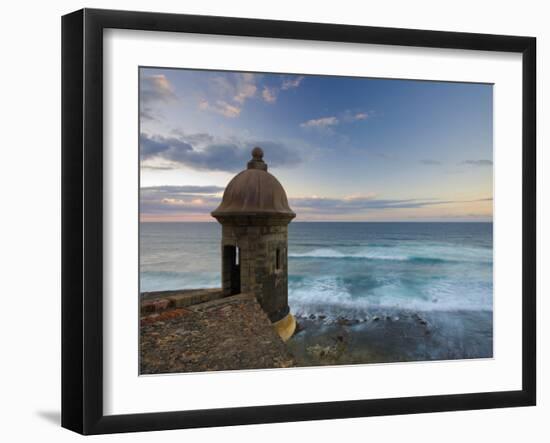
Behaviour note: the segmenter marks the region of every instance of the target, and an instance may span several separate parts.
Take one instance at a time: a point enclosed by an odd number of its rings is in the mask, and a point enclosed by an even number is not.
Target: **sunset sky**
[[[493,187],[492,85],[361,78],[140,68],[140,149],[141,169],[140,212],[142,221],[214,221],[209,214],[217,205],[229,180],[245,167],[254,146],[262,146],[269,169],[284,186],[298,221],[492,221]]]

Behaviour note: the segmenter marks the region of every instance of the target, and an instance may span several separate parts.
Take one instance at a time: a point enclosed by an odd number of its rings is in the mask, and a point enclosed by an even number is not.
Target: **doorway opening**
[[[241,290],[240,265],[240,248],[236,246],[230,245],[225,245],[223,252],[224,274],[229,279],[230,283],[229,287],[230,289],[230,295],[240,294]]]

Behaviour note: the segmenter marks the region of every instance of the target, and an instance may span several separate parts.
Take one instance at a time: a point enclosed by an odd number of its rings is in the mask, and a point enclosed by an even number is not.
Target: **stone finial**
[[[264,152],[263,152],[262,148],[258,147],[255,147],[252,151],[252,155],[253,159],[259,161],[263,159]]]
[[[259,147],[256,147],[252,150],[251,155],[252,153],[252,158],[248,163],[247,165],[248,169],[258,169],[262,170],[267,171],[267,165],[263,160],[264,151]]]

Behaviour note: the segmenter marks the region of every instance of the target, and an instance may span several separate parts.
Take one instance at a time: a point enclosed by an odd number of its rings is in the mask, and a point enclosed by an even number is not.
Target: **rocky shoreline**
[[[243,294],[224,298],[215,290],[189,290],[147,294],[142,299],[140,338],[140,369],[142,374],[320,366],[480,358],[492,358],[492,311],[434,311],[426,312],[399,310],[373,310],[368,313],[352,313],[335,317],[324,313],[295,315],[298,326],[293,337],[284,344],[253,296]]]
[[[298,366],[312,366],[444,360],[459,359],[492,358],[492,327],[482,327],[487,324],[492,325],[492,311],[443,311],[425,312],[394,310],[385,310],[369,314],[344,316],[332,318],[323,313],[297,316],[298,329],[293,338],[287,344],[296,361]],[[481,342],[476,342],[467,331],[478,330],[485,339]]]

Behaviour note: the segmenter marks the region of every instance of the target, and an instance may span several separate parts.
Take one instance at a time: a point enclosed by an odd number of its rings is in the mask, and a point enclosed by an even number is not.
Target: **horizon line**
[[[290,223],[491,223],[495,222],[493,220],[487,221],[474,220],[468,221],[469,220],[453,221],[428,221],[406,220],[398,220],[376,221],[366,221],[344,220],[297,220]],[[170,220],[160,221],[161,220],[152,221],[140,220],[139,223],[219,223],[215,220],[208,220],[198,221],[188,220],[186,221],[182,220],[174,221]]]

